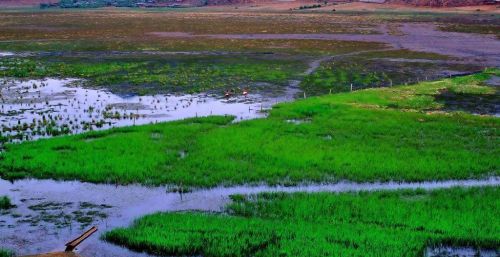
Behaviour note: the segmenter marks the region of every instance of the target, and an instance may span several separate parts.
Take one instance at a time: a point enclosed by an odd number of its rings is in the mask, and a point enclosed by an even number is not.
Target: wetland
[[[499,17],[497,13],[458,12],[348,11],[251,9],[220,6],[182,9],[29,9],[0,9],[0,256],[19,256],[64,250],[64,243],[95,225],[100,231],[77,248],[76,253],[83,257],[142,256],[498,256],[500,241],[499,199],[499,110],[500,44],[498,40]]]

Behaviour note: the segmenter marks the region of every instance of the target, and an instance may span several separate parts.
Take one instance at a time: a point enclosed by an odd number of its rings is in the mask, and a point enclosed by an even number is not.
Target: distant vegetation
[[[496,216],[500,212],[499,187],[487,187],[483,188],[462,189],[458,188],[432,191],[415,190],[390,192],[331,194],[333,193],[297,193],[293,194],[275,193],[265,193],[255,196],[233,196],[233,202],[227,206],[228,215],[197,213],[162,213],[147,216],[136,221],[131,228],[116,229],[103,235],[106,240],[133,249],[163,256],[196,256],[200,255],[208,257],[279,256],[283,257],[358,256],[402,256],[415,257],[422,256],[427,246],[437,245],[482,247],[496,249],[500,243],[500,219]]]
[[[142,4],[153,3],[156,1],[148,0],[61,0],[58,5],[62,8],[96,8],[109,6],[122,7],[136,7]]]
[[[464,112],[445,112],[445,104],[434,99],[443,90],[460,94],[495,94],[495,89],[481,84],[493,74],[500,75],[499,70],[488,70],[480,74],[433,82],[424,82],[417,85],[363,90],[351,93],[335,94],[276,105],[268,118],[247,121],[231,124],[232,117],[220,117],[198,118],[152,125],[122,128],[15,144],[7,144],[5,152],[0,155],[0,175],[4,178],[15,178],[26,177],[76,179],[93,182],[160,184],[178,184],[207,187],[223,184],[237,184],[256,182],[292,184],[304,181],[329,181],[345,179],[355,181],[413,181],[475,178],[499,174],[500,137],[499,132],[500,121],[496,117],[472,115]]]
[[[308,5],[300,6],[299,9],[311,9],[316,8],[320,8],[323,6],[320,4],[315,4],[313,5]]]

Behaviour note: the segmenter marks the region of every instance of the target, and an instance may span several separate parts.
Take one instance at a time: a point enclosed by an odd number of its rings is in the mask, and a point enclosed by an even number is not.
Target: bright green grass
[[[0,196],[0,210],[4,209],[8,209],[12,207],[12,206],[11,202],[9,198],[5,196]]]
[[[491,89],[480,84],[493,73],[499,74],[497,69],[477,75],[409,86],[375,89],[310,98],[289,103],[275,105],[269,118],[229,124],[230,118],[219,117],[203,118],[145,126],[131,127],[15,144],[6,145],[6,151],[0,155],[0,175],[5,178],[29,177],[44,178],[75,179],[93,182],[139,183],[150,184],[177,184],[206,187],[224,184],[237,184],[257,182],[276,183],[295,183],[305,181],[325,182],[344,179],[355,181],[414,181],[476,178],[500,174],[499,167],[500,144],[499,133],[500,119],[490,116],[477,116],[462,112],[442,112],[443,104],[435,101],[433,96],[443,89],[472,92],[477,94],[490,93]]]
[[[162,58],[154,57],[146,59],[147,55],[143,57],[101,58],[34,58],[30,59],[22,58],[6,58],[0,59],[0,67],[5,67],[0,72],[0,77],[34,78],[55,77],[62,77],[83,78],[89,81],[88,86],[107,87],[112,89],[145,94],[157,91],[168,92],[198,92],[216,89],[252,86],[248,83],[265,82],[281,85],[287,84],[289,79],[296,78],[306,67],[304,62],[297,60],[275,59],[274,60],[254,58],[243,55],[236,57],[219,57],[207,56],[185,57],[166,56]]]
[[[215,214],[197,213],[162,213],[150,215],[137,220],[132,227],[116,229],[105,234],[104,238],[108,241],[134,249],[165,256],[195,256],[200,255],[208,257],[239,256],[308,256],[422,256],[426,246],[441,244],[460,246],[486,247],[496,249],[500,244],[500,221],[497,216],[500,211],[499,187],[487,187],[485,188],[462,189],[458,188],[433,191],[408,191],[334,194],[330,193],[297,193],[293,194],[267,193],[251,197],[240,196],[232,197],[235,201],[227,207],[231,216]]]

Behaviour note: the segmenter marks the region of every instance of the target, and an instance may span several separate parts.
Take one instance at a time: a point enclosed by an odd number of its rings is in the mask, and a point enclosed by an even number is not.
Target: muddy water
[[[62,134],[73,134],[91,130],[106,129],[113,127],[147,124],[196,117],[212,115],[231,115],[236,116],[236,120],[242,120],[262,117],[266,115],[264,111],[270,108],[274,103],[292,100],[299,90],[297,81],[290,81],[290,86],[279,95],[249,94],[245,96],[238,94],[226,99],[206,94],[176,95],[151,95],[147,96],[127,95],[117,95],[105,90],[86,89],[78,86],[80,81],[73,79],[51,79],[22,81],[16,80],[0,79],[0,119],[3,135],[12,137],[14,141],[29,140]]]
[[[494,36],[467,33],[447,32],[438,30],[436,25],[427,23],[405,23],[398,26],[399,33],[395,35],[389,32],[387,25],[383,25],[379,29],[380,34],[320,34],[316,33],[306,34],[206,34],[201,35],[182,32],[152,32],[151,34],[159,37],[184,38],[202,37],[224,39],[238,39],[242,40],[257,39],[263,39],[267,40],[276,39],[301,40],[326,40],[357,41],[386,43],[396,49],[406,49],[423,52],[429,52],[463,58],[469,58],[470,63],[492,66],[500,66],[500,41]]]
[[[0,179],[0,195],[8,195],[17,207],[7,212],[0,214],[0,247],[14,249],[20,254],[28,254],[58,250],[62,250],[64,243],[90,226],[95,225],[99,227],[101,233],[117,227],[129,226],[133,220],[145,215],[160,211],[184,211],[188,210],[221,211],[229,201],[229,196],[233,194],[253,194],[263,192],[336,192],[409,189],[421,188],[428,189],[447,188],[457,186],[469,187],[476,186],[500,186],[500,177],[494,177],[484,180],[475,180],[411,183],[362,183],[342,182],[334,184],[317,184],[288,187],[279,186],[273,187],[263,185],[253,186],[220,187],[195,191],[181,195],[177,193],[170,193],[168,187],[160,187],[150,188],[137,185],[123,186],[105,185],[77,182],[64,182],[49,180],[22,180],[12,183]],[[98,256],[148,256],[144,254],[133,253],[128,250],[103,242],[97,234],[80,246],[79,251],[85,257]]]

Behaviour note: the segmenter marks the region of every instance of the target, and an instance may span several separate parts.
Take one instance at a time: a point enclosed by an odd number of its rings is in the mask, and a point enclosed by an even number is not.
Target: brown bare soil
[[[27,51],[40,50],[51,51],[130,50],[161,51],[256,51],[302,52],[325,54],[338,54],[369,49],[378,49],[390,46],[397,49],[411,49],[415,51],[425,51],[466,58],[479,57],[491,64],[498,64],[498,41],[500,22],[496,15],[472,15],[468,14],[446,15],[413,15],[404,11],[394,15],[383,12],[377,12],[354,15],[350,13],[317,11],[288,10],[282,11],[258,10],[254,12],[249,5],[237,9],[233,6],[201,8],[183,11],[170,10],[164,11],[109,9],[67,11],[49,11],[33,12],[17,11],[0,13],[0,49],[12,51]],[[335,8],[348,8],[366,6],[372,7],[381,5],[352,3],[335,5]],[[418,10],[432,10],[427,7]]]
[[[363,11],[374,12],[378,11],[403,12],[421,12],[444,13],[478,13],[478,9],[482,13],[500,13],[500,9],[495,5],[477,5],[469,6],[447,7],[442,7],[438,8],[426,6],[419,6],[403,4],[387,3],[383,4],[371,3],[355,2],[350,3],[343,3],[334,5],[330,4],[321,8],[306,10],[309,12],[325,11],[326,10],[331,11],[334,9],[337,11]],[[274,5],[268,5],[275,8],[280,5],[278,4]]]

